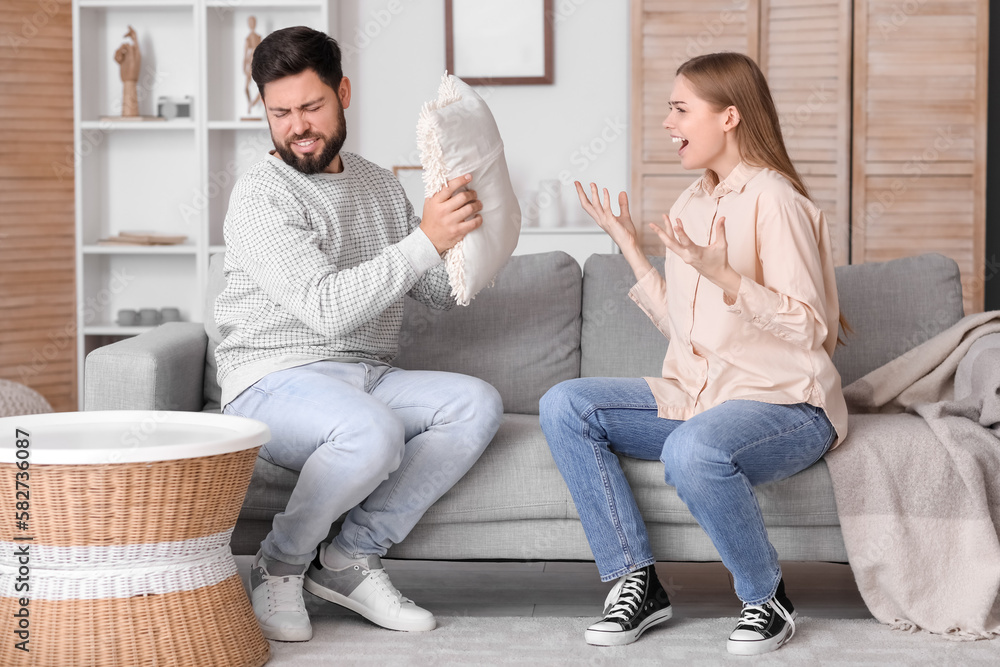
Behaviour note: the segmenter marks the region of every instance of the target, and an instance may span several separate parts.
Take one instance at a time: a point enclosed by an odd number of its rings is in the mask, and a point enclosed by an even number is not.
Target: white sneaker
[[[328,544],[322,544],[316,558],[305,575],[304,588],[312,594],[351,610],[380,626],[390,629],[404,631],[428,631],[436,628],[436,621],[432,613],[422,608],[403,596],[392,584],[377,555],[370,555],[341,570],[324,568],[321,561]]]
[[[302,593],[304,574],[279,576],[269,574],[262,560],[262,556],[259,552],[254,560],[250,574],[251,596],[252,606],[260,627],[265,638],[280,641],[309,641],[312,637],[312,629],[304,603]]]

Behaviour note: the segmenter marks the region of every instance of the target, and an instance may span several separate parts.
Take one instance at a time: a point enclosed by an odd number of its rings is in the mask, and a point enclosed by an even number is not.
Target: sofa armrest
[[[96,349],[87,356],[85,367],[84,405],[86,410],[155,410],[200,411],[204,408],[203,384],[208,339],[202,323],[172,322],[130,338]]]

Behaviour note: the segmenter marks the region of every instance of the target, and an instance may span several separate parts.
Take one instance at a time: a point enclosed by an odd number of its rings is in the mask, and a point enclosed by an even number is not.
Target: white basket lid
[[[170,411],[89,411],[41,414],[0,418],[0,463],[11,463],[27,459],[30,464],[104,464],[160,461],[191,458],[236,452],[262,445],[270,441],[270,431],[264,423],[253,419],[219,414]],[[18,439],[28,442],[28,447],[17,447]]]

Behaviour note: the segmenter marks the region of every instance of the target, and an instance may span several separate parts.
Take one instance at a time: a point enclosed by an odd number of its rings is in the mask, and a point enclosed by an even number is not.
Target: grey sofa
[[[470,306],[437,313],[408,300],[396,366],[412,369],[436,369],[471,374],[492,383],[503,397],[506,415],[497,436],[471,471],[431,508],[409,536],[389,551],[392,558],[449,559],[588,560],[592,557],[572,501],[549,452],[538,422],[538,401],[548,388],[562,380],[583,376],[658,376],[667,342],[626,295],[634,279],[621,255],[593,255],[583,269],[564,252],[514,256],[491,288],[481,293]],[[934,254],[879,263],[840,267],[836,270],[842,309],[853,330],[834,358],[845,385],[950,326],[963,316],[960,274],[955,262]],[[93,351],[86,360],[85,403],[87,409],[219,410],[213,353],[217,333],[211,324],[173,323]],[[757,488],[768,531],[782,560],[847,561],[828,470],[823,460],[791,478]],[[623,464],[647,524],[656,558],[669,561],[717,561],[719,555],[672,488],[665,485],[660,462],[625,460]],[[236,554],[254,554],[275,513],[283,508],[297,477],[295,472],[258,460],[231,544]],[[896,427],[891,416],[851,415],[852,433]],[[222,281],[217,257],[210,272],[212,300]]]

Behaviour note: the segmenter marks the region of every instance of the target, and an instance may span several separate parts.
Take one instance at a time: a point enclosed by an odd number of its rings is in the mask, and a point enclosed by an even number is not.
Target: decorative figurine
[[[251,67],[253,52],[260,43],[263,38],[255,32],[256,24],[256,17],[251,15],[248,19],[248,24],[250,32],[245,41],[244,50],[243,70],[245,75],[245,93],[248,104],[247,111],[247,116],[240,120],[252,121],[261,120],[260,116],[253,116],[253,108],[258,105],[261,100],[259,91],[255,87],[252,78],[252,71]]]
[[[131,39],[131,43],[126,42],[121,44],[114,54],[114,59],[120,66],[120,73],[123,84],[123,90],[120,116],[101,116],[101,121],[162,121],[166,119],[158,116],[143,116],[139,114],[138,101],[138,90],[137,86],[141,68],[141,53],[136,32],[130,24],[124,38]]]
[[[114,54],[115,61],[120,65],[123,84],[123,92],[121,117],[139,117],[138,106],[137,84],[141,65],[141,54],[136,32],[130,24],[124,38],[131,38],[132,43],[123,43]]]

